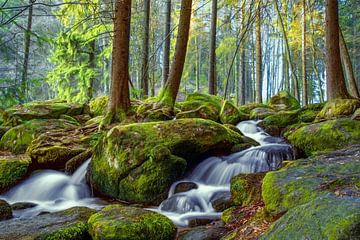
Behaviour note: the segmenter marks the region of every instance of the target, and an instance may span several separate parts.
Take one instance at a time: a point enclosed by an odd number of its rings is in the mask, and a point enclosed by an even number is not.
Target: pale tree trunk
[[[129,87],[129,49],[130,31],[131,9],[131,0],[117,0],[115,4],[114,33],[112,56],[112,66],[111,87],[111,91],[109,105],[109,112],[107,118],[109,122],[108,123],[119,121],[121,121],[125,118],[127,110],[130,108]]]
[[[256,11],[256,102],[258,103],[262,103],[262,55],[261,36],[261,1],[259,1],[259,3],[258,7]]]
[[[188,40],[189,36],[190,24],[192,9],[192,0],[181,0],[181,7],[177,39],[175,49],[174,58],[171,65],[168,79],[164,87],[159,96],[159,105],[166,105],[172,107],[174,106],[179,89],[182,75],[186,56]]]
[[[89,63],[90,68],[93,69],[93,70],[95,74],[96,68],[96,44],[95,40],[94,40],[90,42]],[[93,97],[93,91],[94,91],[93,87],[95,79],[95,76],[93,76],[89,81],[87,97],[87,100],[90,101]]]
[[[28,99],[28,75],[29,57],[30,53],[31,35],[32,26],[33,8],[33,0],[29,0],[28,18],[26,32],[25,30],[24,37],[24,54],[23,65],[21,81],[21,102],[26,102]]]
[[[245,79],[245,59],[244,40],[239,44],[241,44],[240,49],[239,56],[240,54],[239,71],[239,86],[237,86],[239,90],[239,101],[240,105],[246,104],[245,103],[245,84],[246,86]],[[241,1],[241,9],[240,26],[241,30],[239,31],[244,31],[245,27],[245,6],[244,1]]]
[[[351,60],[347,46],[342,32],[340,28],[339,30],[339,34],[340,50],[341,57],[345,70],[346,75],[349,83],[350,93],[353,97],[358,98],[360,98],[358,87],[356,81],[355,75],[353,70],[353,66]]]
[[[171,27],[171,0],[167,0],[166,2],[165,11],[165,36],[164,48],[163,63],[163,85],[165,85],[169,75],[169,64],[170,53],[171,33],[170,34]]]
[[[350,97],[347,91],[340,57],[339,34],[338,4],[337,0],[326,0],[326,19],[325,17],[326,24],[325,28],[326,44],[326,61],[327,83],[327,90],[328,100],[339,98],[348,98]]]
[[[144,0],[144,20],[143,25],[144,23],[143,42],[142,47],[143,51],[142,60],[142,76],[141,83],[142,97],[146,98],[148,96],[149,90],[149,44],[150,24],[150,0]]]
[[[211,22],[210,39],[209,68],[209,74],[208,78],[209,86],[209,94],[217,95],[217,86],[216,65],[216,34],[217,26],[216,28],[217,18],[217,0],[212,0],[212,9]]]
[[[302,96],[303,100],[303,105],[308,105],[308,93],[307,78],[306,73],[307,75],[306,68],[306,0],[302,0],[303,13],[302,26],[302,74],[303,92]]]

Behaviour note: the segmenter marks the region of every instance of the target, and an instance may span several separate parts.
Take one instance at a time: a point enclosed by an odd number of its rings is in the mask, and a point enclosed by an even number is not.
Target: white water
[[[232,177],[244,173],[251,173],[272,171],[281,168],[282,160],[291,160],[294,158],[291,146],[287,144],[280,138],[272,137],[266,133],[256,125],[260,122],[258,121],[245,121],[238,124],[237,127],[244,135],[253,139],[261,145],[223,157],[210,157],[199,164],[187,178],[182,181],[174,183],[170,189],[168,199],[162,202],[156,211],[167,216],[180,226],[187,226],[192,219],[216,219],[220,217],[221,213],[214,210],[212,206],[211,201],[217,194],[230,191],[230,181]],[[174,193],[176,187],[179,183],[190,182],[196,183],[197,188],[186,192]]]
[[[91,192],[86,183],[85,177],[90,160],[89,159],[75,171],[72,176],[66,174],[62,172],[51,170],[45,170],[33,175],[28,179],[22,183],[16,186],[3,195],[0,195],[0,199],[4,199],[11,204],[18,203],[29,202],[37,204],[37,206],[27,209],[14,211],[14,217],[29,217],[37,215],[43,212],[52,212],[64,210],[76,206],[84,206],[92,208],[97,208],[101,207],[98,203],[99,201],[91,196]]]

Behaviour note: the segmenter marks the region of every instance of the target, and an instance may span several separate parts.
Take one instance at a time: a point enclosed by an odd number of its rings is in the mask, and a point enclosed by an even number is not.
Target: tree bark
[[[338,6],[337,0],[326,0],[326,19],[325,17],[326,24],[325,28],[326,44],[326,61],[327,83],[327,90],[328,100],[339,98],[348,98],[350,97],[347,91],[340,57],[339,34]]]
[[[144,23],[143,42],[142,47],[143,51],[142,60],[142,76],[141,83],[142,97],[146,98],[148,96],[149,90],[149,44],[150,24],[150,0],[144,0],[144,20],[143,25]]]
[[[93,69],[94,73],[96,70],[96,52],[95,54],[96,48],[96,44],[95,40],[94,40],[90,42],[89,63],[90,68]],[[93,87],[95,79],[95,76],[93,76],[89,81],[87,97],[88,101],[90,101],[93,97]]]
[[[127,111],[130,107],[129,88],[129,49],[130,31],[131,9],[131,0],[117,0],[115,4],[114,33],[112,56],[112,69],[111,88],[111,92],[109,104],[110,122],[122,121]]]
[[[209,94],[216,95],[217,93],[217,86],[216,65],[216,45],[217,15],[217,0],[212,0],[212,9],[211,22],[210,37],[209,68],[209,74],[208,78],[209,84]]]
[[[350,92],[351,95],[356,98],[360,98],[359,92],[354,72],[353,67],[349,53],[343,34],[341,30],[342,29],[339,29],[339,33],[340,51],[341,57],[345,70],[346,75],[348,80]]]
[[[171,65],[168,79],[164,87],[159,96],[159,105],[166,105],[172,107],[174,106],[179,89],[182,75],[186,56],[188,40],[189,36],[190,24],[192,9],[192,0],[181,0],[181,7],[179,23],[177,39],[175,49],[174,58]]]
[[[238,85],[239,91],[239,101],[240,105],[246,104],[245,103],[245,84],[246,86],[245,79],[245,58],[244,41],[245,40],[241,41],[240,51],[239,56],[240,54],[239,71],[239,87]],[[242,0],[240,3],[241,5],[241,9],[240,26],[241,30],[239,31],[244,31],[245,27],[245,5]]]
[[[262,103],[262,55],[261,36],[261,1],[259,1],[259,3],[258,7],[256,11],[256,102],[258,103]]]
[[[302,0],[303,13],[302,26],[302,74],[303,92],[302,96],[303,100],[303,105],[308,105],[308,91],[306,71],[306,0]]]
[[[29,0],[28,18],[26,32],[25,30],[24,37],[24,54],[23,65],[21,81],[21,102],[26,102],[28,98],[27,94],[28,90],[28,73],[29,57],[30,53],[31,35],[32,24],[33,10],[33,0]]]
[[[166,2],[165,11],[165,36],[164,48],[163,63],[163,86],[165,86],[167,80],[169,75],[170,50],[171,36],[170,29],[171,31],[171,0],[167,0]]]

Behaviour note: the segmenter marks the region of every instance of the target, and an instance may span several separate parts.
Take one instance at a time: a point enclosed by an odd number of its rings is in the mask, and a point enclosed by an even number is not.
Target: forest
[[[0,0],[0,239],[81,239],[168,240],[293,239],[360,239],[360,1],[353,0],[58,0]]]

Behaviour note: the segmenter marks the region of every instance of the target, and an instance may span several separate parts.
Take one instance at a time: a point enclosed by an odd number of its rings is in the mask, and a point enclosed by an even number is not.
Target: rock
[[[63,169],[67,162],[80,154],[84,153],[76,159],[74,163],[80,164],[81,160],[88,157],[90,153],[85,153],[89,148],[96,143],[98,138],[102,134],[97,132],[98,130],[96,124],[82,127],[57,130],[53,130],[41,135],[33,141],[32,141],[27,150],[28,155],[30,156],[33,164],[36,168],[40,168]],[[77,165],[72,164],[75,168]]]
[[[0,193],[1,193],[7,190],[11,187],[13,186],[21,180],[28,174],[30,162],[31,162],[29,157],[25,155],[18,155],[16,156],[9,153],[0,152]]]
[[[52,239],[75,240],[89,239],[87,221],[91,215],[92,215],[97,211],[82,207],[76,207],[64,211],[45,214],[31,218],[14,219],[0,222],[0,239],[15,239],[19,240],[40,239]]]
[[[239,110],[236,106],[235,104],[228,100],[225,100],[223,104],[220,113],[220,121],[224,124],[232,124],[234,125],[240,122],[245,120],[249,120],[249,115],[241,112]]]
[[[360,100],[356,99],[335,99],[326,103],[325,105],[316,118],[316,121],[327,120],[344,117],[351,117],[351,116],[356,110],[356,109],[360,108]]]
[[[273,110],[269,108],[254,108],[250,113],[250,119],[252,119],[257,120],[262,119],[260,120],[265,119],[265,118],[275,114],[276,112]]]
[[[210,201],[212,205],[212,206],[216,212],[222,212],[227,209],[231,207],[233,203],[231,199],[231,195],[230,192],[225,191],[223,192],[219,192],[215,193],[215,195],[211,197]]]
[[[254,173],[250,174],[241,174],[232,178],[230,188],[232,201],[235,205],[244,206],[248,206],[254,203],[258,202],[262,200],[261,193],[262,185],[262,181],[265,176],[265,173]]]
[[[175,238],[176,232],[176,228],[172,221],[166,217],[157,213],[139,208],[122,206],[120,205],[111,205],[106,207],[96,214],[90,217],[88,222],[89,226],[89,232],[93,240],[104,239],[131,240],[146,240],[150,239],[167,240],[171,240]]]
[[[269,104],[270,107],[278,111],[285,111],[296,110],[300,109],[300,105],[299,101],[288,92],[286,91],[280,91],[279,93],[272,97],[271,98]]]
[[[299,122],[308,123],[315,121],[316,117],[325,105],[325,103],[318,103],[316,104],[310,104],[300,109],[298,118],[299,120]]]
[[[358,109],[354,112],[354,113],[351,118],[352,120],[356,120],[360,121],[360,108]]]
[[[197,189],[198,187],[199,186],[195,183],[191,182],[179,182],[181,183],[177,184],[174,190],[174,194],[179,193],[185,192],[189,191],[193,189]]]
[[[73,129],[77,126],[73,124],[73,123],[63,119],[34,119],[12,128],[5,133],[2,137],[0,141],[0,149],[7,151],[10,151],[16,154],[20,154],[25,153],[27,148],[31,141],[41,134],[55,129],[60,129],[64,130],[69,129]]]
[[[5,201],[0,199],[0,221],[11,219],[13,217],[12,212],[11,206]]]
[[[18,210],[22,210],[32,208],[37,206],[39,204],[28,202],[19,202],[12,204],[11,207],[13,211]]]
[[[287,127],[298,122],[298,111],[290,111],[286,112],[279,112],[273,115],[266,117],[263,122],[260,123],[260,126],[268,133],[273,136],[281,136],[282,131]]]
[[[180,235],[179,240],[206,240],[218,240],[223,236],[229,231],[226,227],[220,226],[200,226],[202,227],[197,227],[193,228],[188,231],[185,232]]]
[[[291,144],[297,148],[302,150],[307,156],[309,156],[317,152],[328,152],[339,149],[352,143],[356,143],[360,141],[360,122],[347,119],[337,119],[308,125],[288,131],[284,134],[287,139]]]
[[[302,160],[298,160],[287,164],[286,168],[276,171],[267,173],[263,181],[262,190],[262,197],[267,211],[274,215],[283,213],[297,206],[307,203],[320,196],[329,195],[338,195],[345,196],[350,193],[355,191],[360,197],[360,192],[358,188],[360,180],[359,171],[360,173],[360,145],[354,145],[339,151],[317,156]]]
[[[65,170],[67,173],[71,173],[71,174],[75,172],[84,162],[91,158],[92,154],[92,150],[90,149],[87,150],[77,155],[66,162],[65,166]]]
[[[108,96],[104,96],[100,97],[93,99],[89,102],[90,111],[94,117],[95,116],[105,115],[107,109],[109,98]]]
[[[113,128],[105,135],[102,138],[96,146],[91,163],[91,179],[97,190],[106,195],[126,201],[140,203],[158,203],[165,199],[170,185],[181,178],[185,170],[187,165],[193,166],[203,159],[204,154],[215,153],[224,153],[230,150],[232,146],[243,141],[241,135],[219,124],[212,121],[200,119],[182,119],[172,121],[134,124],[126,125],[120,125]]]
[[[253,109],[258,108],[269,108],[269,106],[265,104],[255,103],[249,103],[247,104],[242,105],[239,107],[239,111],[244,113],[246,114],[250,114]]]
[[[338,239],[359,239],[360,233],[360,199],[332,197],[328,196],[319,197],[306,204],[298,206],[290,210],[274,224],[270,227],[266,233],[259,238],[262,240],[303,239]]]
[[[207,119],[215,121],[219,121],[218,120],[219,117],[217,112],[206,106],[199,106],[198,108],[187,111],[184,111],[180,112],[176,115],[176,119],[193,118],[198,118]]]
[[[23,105],[16,106],[5,110],[3,114],[5,125],[10,126],[16,126],[26,121],[37,119],[58,119],[62,115],[76,116],[88,112],[86,104],[71,103],[61,100],[49,100],[47,101],[36,101],[27,103]]]
[[[246,137],[243,137],[244,143],[234,145],[232,149],[231,148],[231,153],[241,152],[242,151],[247,149],[251,147],[259,146],[260,144],[254,140],[250,138]]]

